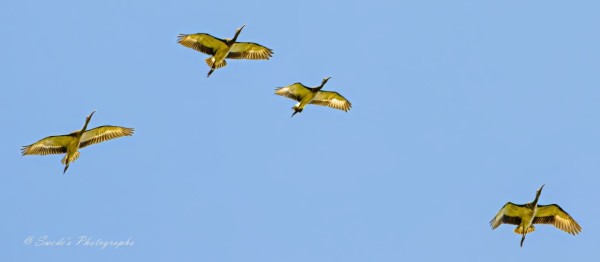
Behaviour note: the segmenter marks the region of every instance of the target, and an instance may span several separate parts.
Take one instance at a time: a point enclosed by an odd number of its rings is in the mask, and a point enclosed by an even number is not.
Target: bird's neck
[[[533,202],[531,203],[533,207],[536,207],[538,202],[539,197],[541,192],[538,192],[537,191],[536,196]]]
[[[323,88],[326,83],[326,81],[323,81],[319,86],[315,88],[317,91],[321,90]]]
[[[322,86],[321,84],[321,86],[313,87],[312,88],[308,87],[308,88],[311,92],[315,93],[321,90]]]
[[[236,32],[233,38],[231,39],[230,44],[230,45],[236,42],[237,39],[241,31],[236,31]]]
[[[87,119],[86,117],[86,121],[83,127],[79,132],[78,136],[81,137],[84,132],[85,132],[90,121],[90,120],[89,116]]]

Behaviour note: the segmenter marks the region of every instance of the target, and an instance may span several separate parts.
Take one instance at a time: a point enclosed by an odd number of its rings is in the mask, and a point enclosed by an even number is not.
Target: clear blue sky
[[[598,259],[600,179],[600,104],[600,46],[598,1],[279,1],[43,1],[5,0],[0,3],[1,96],[0,119],[2,125],[0,198],[3,202],[0,261],[433,261],[589,261]],[[492,232],[488,223],[505,202],[528,203],[544,183],[540,204],[558,203],[582,225],[584,231],[575,238],[550,226],[539,226],[520,249],[518,236],[506,225]],[[110,124],[136,128],[135,135],[81,149],[81,157],[62,175],[61,155],[21,157],[20,148],[46,136],[64,134],[82,127],[86,115],[97,108],[89,127]],[[275,50],[270,61],[231,61],[207,79],[206,55],[176,44],[177,34],[203,32],[230,38],[243,23],[247,25],[238,40],[257,42]],[[312,105],[291,119],[293,101],[273,94],[274,88],[298,82],[316,86],[325,76],[332,76],[325,89],[338,91],[354,104],[349,113]],[[107,241],[134,240],[133,246],[117,248],[24,245],[27,236],[77,240],[80,235]]]

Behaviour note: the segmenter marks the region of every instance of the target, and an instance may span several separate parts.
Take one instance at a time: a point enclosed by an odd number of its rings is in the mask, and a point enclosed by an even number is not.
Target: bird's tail
[[[63,171],[63,174],[66,173],[70,163],[74,162],[75,160],[79,158],[80,154],[79,151],[77,151],[71,155],[68,154],[70,153],[65,154],[65,155],[61,161],[61,163],[65,165],[65,167]]]
[[[215,59],[214,57],[210,57],[206,59],[205,60],[205,61],[210,68],[217,69],[226,66],[227,64],[226,60],[224,59],[220,61],[215,63]]]
[[[294,106],[292,109],[294,110],[293,114],[291,116],[292,118],[295,114],[300,113],[304,110],[301,108],[296,107],[298,106]]]
[[[214,57],[210,57],[205,60],[205,61],[211,69],[210,70],[207,75],[208,78],[214,71],[216,69],[226,66],[226,63],[225,59],[215,63],[215,59]]]
[[[60,163],[69,165],[68,164],[73,162],[78,159],[80,155],[79,151],[76,151],[75,153],[70,156],[69,156],[68,152],[62,159]]]
[[[526,234],[528,234],[535,231],[535,228],[532,224],[526,231],[525,229],[525,233],[522,226],[518,226],[518,227],[514,229],[514,233],[522,235],[523,233]]]

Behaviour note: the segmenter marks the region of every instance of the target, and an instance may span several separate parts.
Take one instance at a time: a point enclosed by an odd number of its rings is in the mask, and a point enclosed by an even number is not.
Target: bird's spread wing
[[[224,40],[217,38],[209,34],[203,33],[199,33],[195,34],[180,34],[178,37],[178,43],[184,46],[201,52],[206,54],[213,55],[215,54],[217,50],[222,48],[227,49],[227,45],[225,44]]]
[[[490,222],[492,229],[496,228],[502,224],[509,224],[518,225],[522,222],[520,217],[525,210],[525,205],[519,205],[509,202],[504,205],[498,213]]]
[[[50,136],[42,139],[32,144],[27,146],[23,146],[21,150],[23,155],[40,155],[57,154],[66,153],[68,144],[74,137],[70,135],[63,135],[59,136]]]
[[[234,59],[244,59],[263,60],[267,60],[271,57],[273,53],[272,49],[266,47],[255,43],[245,42],[237,42],[232,45],[227,58]]]
[[[351,103],[341,95],[339,93],[330,91],[318,91],[314,98],[310,103],[313,104],[325,106],[345,111],[349,111],[351,107]]]
[[[116,126],[101,126],[93,129],[88,130],[84,132],[81,139],[79,148],[81,148],[108,140],[120,137],[127,136],[131,136],[135,130],[132,128],[128,128]]]
[[[578,234],[582,229],[580,225],[566,212],[561,208],[557,205],[553,204],[551,205],[538,205],[536,215],[533,221],[534,224],[551,224],[559,229],[568,233],[574,235]]]
[[[301,98],[305,96],[312,91],[310,91],[310,90],[300,83],[294,83],[294,84],[279,88],[275,89],[275,94],[282,96],[284,96],[294,100],[299,101],[303,99]]]

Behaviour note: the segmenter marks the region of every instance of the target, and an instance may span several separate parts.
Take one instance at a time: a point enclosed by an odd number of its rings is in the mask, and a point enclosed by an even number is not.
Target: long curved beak
[[[538,191],[541,192],[543,188],[545,185],[544,183],[539,189]]]

